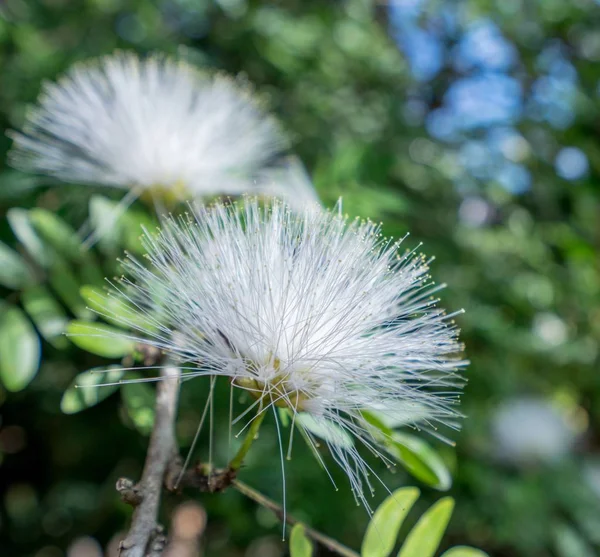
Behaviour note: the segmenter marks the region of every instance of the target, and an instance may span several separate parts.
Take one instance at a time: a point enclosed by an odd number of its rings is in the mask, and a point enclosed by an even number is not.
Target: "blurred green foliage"
[[[425,252],[436,256],[432,272],[436,281],[449,283],[442,300],[451,311],[465,307],[465,315],[458,318],[471,363],[462,408],[467,418],[460,433],[451,435],[458,447],[436,444],[443,466],[451,469],[456,508],[441,550],[460,543],[480,547],[493,556],[584,557],[599,554],[600,499],[590,471],[599,469],[600,387],[598,344],[600,337],[600,222],[598,106],[600,8],[593,0],[416,2],[398,3],[397,11],[421,4],[416,22],[440,43],[439,69],[425,80],[398,46],[407,30],[397,26],[390,5],[358,0],[329,2],[285,0],[275,3],[234,0],[206,1],[8,0],[0,4],[0,126],[17,130],[44,79],[54,79],[74,62],[126,47],[144,53],[159,50],[178,55],[193,63],[247,75],[293,135],[295,150],[306,164],[327,206],[342,196],[346,212],[384,221],[384,232],[399,237],[410,231],[410,245],[423,241]],[[80,372],[115,364],[100,351],[85,352],[61,335],[68,321],[93,319],[93,288],[118,272],[116,260],[124,247],[139,252],[138,223],[151,219],[142,203],[89,253],[80,249],[75,231],[101,222],[119,195],[88,187],[59,185],[9,169],[0,158],[0,281],[5,297],[0,320],[0,555],[59,557],[76,537],[89,534],[104,545],[126,526],[131,512],[115,495],[114,482],[119,476],[139,477],[152,420],[152,385],[140,384],[114,391],[70,390]],[[502,164],[530,177],[528,188],[516,188],[502,173],[484,172],[498,163],[491,146],[491,123],[460,127],[451,135],[436,132],[434,116],[447,115],[457,86],[476,71],[460,58],[462,39],[478,21],[492,21],[512,50],[512,63],[490,70],[515,82],[518,107],[499,128],[510,128],[513,140],[502,144]],[[557,407],[579,437],[573,451],[561,462],[507,465],[498,456],[490,422],[500,402],[521,395],[541,395]],[[369,518],[355,503],[344,479],[325,456],[340,491],[335,491],[305,445],[296,443],[292,461],[286,463],[287,509],[303,521],[353,547],[359,547]],[[201,497],[210,517],[204,541],[207,555],[280,555],[286,551],[276,519],[231,490],[221,495]],[[266,423],[242,473],[245,481],[277,500],[283,499],[275,424]],[[182,390],[178,432],[182,452],[190,446],[207,395],[209,382],[198,379]],[[589,166],[575,178],[557,162],[575,146]],[[380,464],[376,469],[391,490],[417,482],[400,467],[394,474]],[[217,385],[216,425],[227,423],[229,390]],[[228,428],[217,427],[215,459],[225,461],[228,451]],[[422,485],[422,500],[415,504],[420,514],[437,500],[440,493]],[[167,496],[163,519],[165,523],[180,499]],[[11,140],[0,135],[0,152],[7,152]],[[377,490],[374,506],[385,498],[385,490]],[[468,118],[458,111],[454,117],[464,124]],[[493,113],[494,102],[479,111]],[[549,55],[559,49],[559,63]]]

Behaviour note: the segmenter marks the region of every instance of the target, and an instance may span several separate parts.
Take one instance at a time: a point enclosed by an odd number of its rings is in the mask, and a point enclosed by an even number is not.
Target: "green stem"
[[[331,551],[343,557],[361,557],[358,553],[333,539],[315,530],[298,520],[288,514],[284,513],[282,508],[276,503],[259,492],[239,480],[235,480],[231,483],[237,490],[258,504],[272,511],[282,522],[285,518],[285,522],[290,525],[301,524],[304,528],[307,535]]]
[[[240,469],[247,454],[252,444],[256,437],[262,422],[267,412],[263,408],[262,402],[261,401],[257,413],[252,422],[240,448],[229,464],[228,469],[232,471],[236,471]]]

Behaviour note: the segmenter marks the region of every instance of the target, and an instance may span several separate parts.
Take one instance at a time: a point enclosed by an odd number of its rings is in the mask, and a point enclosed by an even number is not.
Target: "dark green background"
[[[442,297],[446,308],[467,310],[458,320],[471,362],[462,407],[467,418],[453,448],[436,444],[454,471],[457,507],[443,547],[462,542],[483,548],[493,556],[576,557],[600,554],[600,499],[585,485],[583,470],[597,459],[600,422],[600,383],[598,345],[600,334],[600,231],[598,82],[600,77],[600,6],[592,0],[426,1],[413,23],[437,37],[440,69],[424,80],[396,43],[388,4],[356,1],[205,2],[201,0],[168,2],[97,0],[84,2],[7,0],[0,4],[0,121],[2,128],[21,127],[27,105],[35,101],[43,79],[53,79],[72,63],[123,48],[145,53],[157,50],[180,55],[195,64],[247,75],[294,137],[294,149],[307,166],[325,203],[330,206],[342,195],[346,212],[383,221],[385,233],[399,236],[410,230],[410,243],[424,242],[424,251],[437,257],[432,269],[435,280],[449,283]],[[74,538],[89,534],[103,544],[126,525],[131,511],[117,499],[113,485],[118,476],[138,477],[148,441],[132,425],[117,395],[80,414],[64,416],[58,408],[63,391],[77,373],[106,362],[72,347],[61,351],[44,344],[41,370],[29,387],[15,395],[0,389],[0,555],[60,557]],[[459,43],[471,25],[491,20],[513,50],[513,63],[495,70],[519,84],[518,107],[505,126],[518,131],[528,144],[518,163],[531,177],[528,189],[513,188],[494,173],[498,152],[465,150],[472,140],[488,146],[492,123],[463,128],[448,141],[431,136],[428,115],[451,103],[447,93],[462,79],[484,70],[457,64]],[[515,395],[539,395],[552,400],[582,427],[581,437],[570,457],[558,464],[511,468],[496,461],[489,426],[495,407]],[[353,500],[339,473],[335,475],[342,488],[337,493],[300,441],[287,468],[287,510],[347,544],[357,548],[369,517]],[[273,518],[234,492],[200,498],[210,517],[204,540],[207,555],[270,555],[266,549],[246,548],[267,536],[273,556],[279,554],[280,527]],[[58,185],[11,170],[0,158],[0,208],[42,206],[56,212],[78,228],[85,221],[92,188]],[[276,499],[282,499],[280,467],[274,424],[267,422],[242,478]],[[184,388],[178,428],[182,447],[189,445],[208,387],[200,379]],[[564,146],[580,148],[589,162],[588,171],[572,181],[557,176],[555,158]],[[547,343],[535,331],[540,318],[559,317],[567,334],[562,342]],[[556,79],[568,103],[556,107],[540,101],[540,78]],[[465,220],[465,199],[486,203],[488,219],[476,225]],[[556,44],[567,63],[549,70],[540,53]],[[417,482],[403,473],[381,472],[390,488]],[[226,459],[227,427],[217,428],[218,458]],[[226,422],[228,390],[219,393],[218,425]],[[5,244],[17,245],[3,217],[0,235]],[[421,511],[440,494],[424,487]],[[178,498],[166,498],[164,523]],[[0,151],[5,154],[11,140],[0,135]],[[19,303],[19,293],[4,291],[10,301]],[[561,88],[566,75],[571,89]],[[562,109],[564,120],[552,120]],[[374,502],[385,497],[380,488]]]

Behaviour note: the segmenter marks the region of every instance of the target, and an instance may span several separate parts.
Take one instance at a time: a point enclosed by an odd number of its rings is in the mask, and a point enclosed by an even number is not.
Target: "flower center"
[[[242,377],[234,378],[232,382],[235,385],[245,389],[257,400],[264,399],[269,402],[280,408],[289,408],[295,411],[303,411],[305,402],[309,400],[309,396],[305,393],[295,388],[290,380],[291,373],[280,372],[280,361],[277,357],[273,357],[269,362],[276,372],[274,376],[267,379],[260,378],[258,372],[259,368],[253,363],[247,364],[247,368],[256,377]]]
[[[182,200],[188,197],[186,185],[183,180],[177,180],[176,182],[169,184],[154,184],[146,189],[141,193],[140,198],[143,202],[151,204],[154,200],[159,199],[168,207],[172,207]]]

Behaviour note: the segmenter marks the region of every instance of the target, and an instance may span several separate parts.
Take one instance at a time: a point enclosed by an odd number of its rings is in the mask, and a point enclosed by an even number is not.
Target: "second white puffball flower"
[[[413,251],[400,253],[400,243],[383,238],[379,226],[367,221],[349,220],[337,212],[294,212],[276,200],[263,206],[253,198],[239,204],[196,207],[194,215],[166,221],[158,234],[146,233],[147,263],[127,258],[124,283],[114,291],[130,308],[131,316],[122,322],[143,334],[137,337],[177,358],[184,367],[184,379],[205,375],[228,377],[234,387],[247,390],[265,409],[279,407],[325,424],[331,421],[378,453],[377,443],[360,411],[373,409],[403,423],[419,423],[423,429],[435,429],[436,424],[453,422],[457,416],[456,403],[461,381],[458,371],[466,363],[457,356],[461,350],[451,317],[438,308],[432,295],[441,288],[430,283],[427,259]],[[328,443],[335,458],[349,476],[355,494],[364,501],[363,488],[370,469],[355,447],[336,443],[333,438]],[[295,427],[303,427],[303,420],[297,419]]]
[[[131,53],[118,53],[97,60],[76,65],[58,82],[45,84],[37,106],[29,114],[22,133],[12,133],[15,143],[11,155],[12,164],[20,169],[50,175],[66,182],[109,186],[133,190],[135,197],[149,193],[156,198],[169,201],[221,194],[236,195],[250,192],[278,194],[292,203],[309,198],[314,201],[317,197],[309,184],[296,184],[296,188],[276,188],[282,182],[271,175],[271,171],[287,167],[280,157],[288,143],[276,121],[266,113],[245,85],[227,76],[202,71],[186,63],[158,55],[143,60]]]

